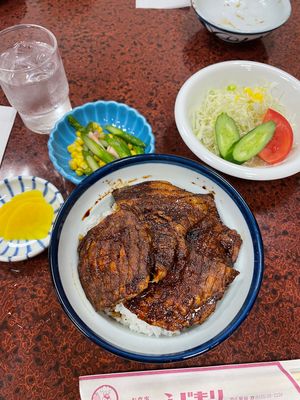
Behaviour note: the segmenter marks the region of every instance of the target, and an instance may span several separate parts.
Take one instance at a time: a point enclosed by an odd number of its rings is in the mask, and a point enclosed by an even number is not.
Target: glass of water
[[[24,123],[28,129],[38,133],[49,133],[54,126],[55,122],[67,112],[71,110],[71,106],[69,98],[69,87],[64,68],[59,52],[56,38],[50,31],[43,27],[37,25],[27,24],[16,25],[0,31],[0,84],[9,102],[19,113]]]

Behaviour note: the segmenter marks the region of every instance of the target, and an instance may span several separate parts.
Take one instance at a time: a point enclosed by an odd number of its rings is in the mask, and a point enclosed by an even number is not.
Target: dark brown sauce
[[[109,180],[105,180],[105,182],[111,186],[111,189],[99,196],[97,200],[95,201],[94,205],[89,208],[85,213],[82,218],[82,221],[88,217],[89,217],[90,214],[92,209],[102,200],[107,196],[111,194],[114,189],[121,186],[127,186],[129,183],[134,182],[138,179],[136,178],[133,179],[129,181],[125,182],[124,182],[121,180],[113,181]]]
[[[127,184],[129,184],[137,181],[137,178],[133,178],[133,179],[127,181]]]
[[[91,209],[92,208],[88,209],[85,213],[82,218],[82,221],[90,215]]]

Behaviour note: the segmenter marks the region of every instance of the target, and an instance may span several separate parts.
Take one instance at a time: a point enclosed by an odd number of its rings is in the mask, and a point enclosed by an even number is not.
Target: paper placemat
[[[297,373],[300,369],[300,360],[294,360],[293,365],[283,362],[277,362],[229,365],[212,367],[177,369],[149,371],[109,374],[80,377],[79,383],[81,400],[264,400],[300,400],[300,387],[288,369],[289,365]]]
[[[15,119],[16,114],[16,110],[14,108],[7,106],[0,106],[0,121],[1,125],[0,136],[0,166],[2,161],[5,150],[11,130]]]
[[[147,8],[162,9],[166,9],[179,8],[188,7],[192,4],[190,0],[136,0],[136,8]]]

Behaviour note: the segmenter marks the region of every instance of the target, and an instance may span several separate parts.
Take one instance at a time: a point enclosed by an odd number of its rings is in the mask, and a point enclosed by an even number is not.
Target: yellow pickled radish
[[[24,201],[24,194],[22,193],[23,194],[19,194],[12,198],[9,202],[4,204],[0,209],[0,230],[1,232],[3,228],[4,230],[4,225],[6,224],[8,217],[11,213],[12,211],[12,207],[14,207],[20,202]],[[34,199],[36,198],[40,198],[41,194],[42,193],[37,190],[34,190],[26,192],[26,200]]]
[[[16,195],[11,199],[9,203],[14,202],[21,202],[25,200],[34,199],[39,198],[40,200],[43,196],[42,193],[38,190],[34,189],[36,190],[32,190],[21,193]],[[8,204],[8,203],[4,205],[4,206]]]
[[[43,239],[47,236],[50,229],[54,214],[54,211],[52,206],[46,202],[41,192],[37,190],[32,190],[17,195],[11,200],[3,205],[0,209],[0,237],[2,237],[6,240],[24,240]]]

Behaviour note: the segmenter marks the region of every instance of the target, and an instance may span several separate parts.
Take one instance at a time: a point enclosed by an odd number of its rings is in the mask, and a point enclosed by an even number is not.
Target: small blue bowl
[[[65,114],[56,124],[50,134],[48,144],[49,156],[56,170],[63,176],[75,184],[78,184],[86,178],[86,176],[78,176],[75,172],[70,169],[69,164],[71,157],[67,149],[68,145],[74,142],[76,136],[75,131],[68,122],[67,117],[72,114],[78,120],[81,125],[85,126],[91,121],[99,123],[101,126],[108,125],[113,125],[139,138],[146,144],[145,154],[154,153],[155,149],[155,139],[151,127],[144,117],[135,109],[124,104],[113,101],[98,101],[96,102],[91,102],[75,108],[71,111]]]

